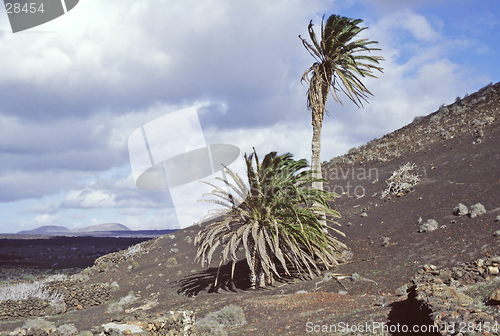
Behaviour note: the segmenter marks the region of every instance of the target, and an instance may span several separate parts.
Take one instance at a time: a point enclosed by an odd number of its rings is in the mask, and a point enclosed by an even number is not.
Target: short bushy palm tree
[[[359,107],[363,107],[362,100],[367,102],[368,95],[372,95],[358,77],[374,77],[373,70],[382,72],[382,68],[377,66],[382,57],[368,55],[360,53],[373,51],[381,49],[368,47],[379,42],[366,39],[355,39],[358,34],[368,27],[358,27],[362,20],[348,18],[337,15],[331,15],[324,26],[324,16],[321,25],[321,39],[318,41],[311,21],[308,27],[309,34],[312,44],[308,42],[299,35],[304,46],[315,60],[312,66],[306,70],[301,79],[310,84],[307,93],[307,104],[312,113],[312,122],[313,130],[311,167],[316,178],[321,178],[321,163],[320,159],[322,122],[324,117],[327,98],[330,91],[335,101],[342,103],[338,96],[339,91],[343,92],[347,97]],[[322,181],[312,183],[314,189],[323,189]]]
[[[205,217],[220,218],[202,229],[194,240],[198,248],[196,260],[204,265],[211,263],[214,252],[220,247],[222,251],[219,266],[228,261],[233,261],[233,274],[236,261],[245,258],[250,269],[251,288],[262,287],[269,283],[273,283],[275,278],[281,278],[284,272],[290,276],[292,270],[300,276],[308,276],[312,277],[320,271],[320,267],[330,268],[338,264],[335,258],[335,252],[346,247],[328,232],[324,232],[324,227],[315,214],[318,210],[328,214],[332,218],[341,216],[326,203],[336,197],[334,193],[311,189],[310,184],[319,180],[313,177],[305,159],[295,161],[290,153],[279,155],[275,152],[268,153],[261,163],[254,149],[254,153],[249,156],[245,155],[248,185],[236,174],[226,168],[227,173],[233,180],[234,184],[225,179],[220,179],[228,189],[210,184],[215,189],[209,194],[217,198],[204,200],[225,206],[223,210],[213,210]],[[330,229],[343,235],[339,230],[332,228]],[[244,252],[239,254],[238,250],[242,247]]]

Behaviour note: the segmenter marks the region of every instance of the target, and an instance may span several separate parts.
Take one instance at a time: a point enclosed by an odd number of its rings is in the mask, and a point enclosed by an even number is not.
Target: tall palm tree
[[[314,177],[322,179],[320,158],[321,142],[321,132],[327,98],[330,91],[335,101],[342,103],[338,96],[339,91],[343,92],[347,97],[359,107],[363,106],[362,100],[368,102],[367,97],[372,94],[361,81],[358,76],[365,77],[375,77],[373,70],[383,71],[381,67],[375,66],[384,58],[379,56],[370,56],[362,53],[381,49],[368,47],[379,42],[366,39],[354,39],[361,32],[368,27],[358,27],[362,20],[343,17],[336,15],[331,15],[324,26],[324,15],[322,20],[320,41],[319,42],[313,29],[312,19],[308,27],[309,34],[312,44],[308,42],[299,35],[304,46],[313,57],[315,61],[311,67],[305,71],[301,80],[310,84],[307,93],[307,107],[311,110],[313,131],[311,167],[314,173]],[[321,190],[323,186],[322,182],[313,182],[313,188]]]
[[[250,269],[251,288],[263,287],[268,283],[273,283],[275,278],[281,278],[284,272],[290,276],[298,275],[312,277],[320,272],[320,265],[327,269],[338,265],[334,252],[347,248],[328,232],[324,232],[323,227],[314,212],[320,210],[335,218],[340,216],[336,211],[331,209],[326,200],[333,200],[335,194],[320,190],[315,190],[308,187],[311,183],[320,180],[313,177],[306,160],[295,161],[290,153],[279,155],[274,152],[267,154],[261,163],[254,149],[254,153],[249,156],[245,155],[248,185],[236,174],[226,167],[227,174],[233,179],[234,184],[225,179],[219,179],[232,191],[210,184],[215,189],[209,194],[217,198],[204,200],[225,206],[225,210],[212,210],[206,217],[216,218],[222,215],[218,221],[208,225],[198,233],[194,243],[198,246],[196,261],[210,264],[214,253],[218,248],[222,248],[219,266],[228,261],[232,261],[233,271],[236,261],[245,258]],[[330,228],[334,231],[343,235],[340,231]],[[240,247],[244,250],[238,253]],[[284,271],[278,269],[278,264]]]

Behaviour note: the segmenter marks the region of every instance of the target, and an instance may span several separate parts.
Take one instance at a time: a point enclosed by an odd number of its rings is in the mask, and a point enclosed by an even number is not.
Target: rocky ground
[[[498,335],[500,327],[498,299],[500,287],[499,269],[500,265],[500,83],[485,88],[385,136],[324,163],[325,177],[330,181],[324,187],[341,194],[333,205],[343,215],[339,222],[346,237],[338,237],[351,248],[352,259],[314,279],[284,279],[275,286],[257,290],[249,290],[248,270],[244,262],[236,265],[234,280],[230,279],[230,267],[204,269],[193,261],[196,251],[192,240],[200,228],[196,226],[140,243],[123,251],[103,255],[90,267],[66,278],[44,284],[47,298],[28,302],[21,300],[4,301],[0,306],[0,331],[2,335],[75,334],[88,335],[121,334],[178,335],[300,335],[321,333],[395,335],[407,333],[433,335]],[[403,165],[414,180],[400,181],[397,173]],[[20,282],[16,280],[3,286],[11,286]]]

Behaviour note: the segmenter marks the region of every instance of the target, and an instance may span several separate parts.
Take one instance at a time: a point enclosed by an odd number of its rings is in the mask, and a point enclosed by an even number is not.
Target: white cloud
[[[75,207],[88,208],[98,208],[102,207],[107,208],[114,207],[116,203],[113,196],[100,190],[92,190],[88,188],[82,190],[76,190],[68,192],[65,197],[63,203],[66,207],[70,207],[77,208]]]
[[[404,29],[410,32],[416,40],[422,41],[429,40],[435,40],[439,38],[439,34],[435,31],[431,25],[424,16],[410,12],[394,13],[393,15],[386,16],[384,19],[393,29]]]
[[[251,153],[255,147],[259,156],[263,157],[268,153],[272,151],[277,151],[279,155],[288,152],[294,154],[294,159],[300,159],[304,158],[310,162],[311,152],[312,128],[309,122],[300,123],[284,122],[267,127],[251,128],[245,128],[226,130],[209,129],[205,133],[208,143],[224,143],[237,145],[242,152]],[[336,121],[326,121],[323,128],[322,141],[323,145],[321,157],[324,159],[343,154],[349,144],[347,140],[341,132],[342,125],[334,123]]]
[[[10,222],[20,223],[19,214],[40,214],[40,220],[61,225],[89,225],[101,221],[120,221],[135,228],[153,227],[162,228],[175,222],[171,202],[167,194],[146,192],[136,188],[130,171],[127,143],[130,134],[144,124],[168,113],[196,104],[207,143],[225,143],[237,145],[243,152],[251,152],[254,146],[262,157],[269,151],[292,152],[296,157],[310,160],[311,116],[306,107],[306,86],[299,83],[302,72],[314,62],[296,35],[307,36],[306,26],[312,18],[318,29],[321,15],[341,8],[338,2],[288,0],[264,1],[143,1],[124,0],[119,3],[90,0],[79,3],[73,11],[39,28],[52,34],[1,34],[0,39],[0,162],[0,202],[14,202],[20,211],[9,210]],[[495,46],[450,34],[443,20],[416,12],[418,8],[431,2],[426,0],[408,1],[379,0],[371,3],[380,10],[377,14],[365,3],[367,29],[362,36],[380,42],[384,71],[378,78],[363,81],[374,94],[364,109],[358,109],[344,97],[344,107],[329,98],[327,108],[332,114],[325,117],[322,135],[322,160],[327,160],[365,142],[409,123],[415,116],[429,113],[446,103],[489,82],[477,69],[469,68],[469,63],[454,61],[450,56],[472,46],[482,46],[483,51]],[[39,225],[36,219],[22,219],[24,226]],[[0,28],[8,31],[5,22]],[[27,206],[23,201],[32,199]]]
[[[27,209],[23,211],[20,212],[24,214],[30,213],[49,214],[53,214],[59,211],[59,203],[54,201],[43,202],[38,202],[33,205]]]

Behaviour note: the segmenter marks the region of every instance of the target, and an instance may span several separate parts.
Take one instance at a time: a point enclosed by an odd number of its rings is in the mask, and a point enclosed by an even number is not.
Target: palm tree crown
[[[214,191],[209,194],[218,198],[205,200],[225,206],[229,211],[217,210],[206,216],[216,217],[222,215],[218,221],[208,225],[198,233],[194,243],[198,246],[196,261],[210,264],[213,254],[218,247],[223,248],[219,268],[223,262],[232,261],[234,270],[235,262],[243,256],[246,260],[250,269],[251,287],[264,286],[268,283],[273,283],[275,277],[281,278],[282,272],[292,276],[292,271],[301,276],[312,276],[319,271],[318,262],[327,269],[336,265],[335,251],[345,246],[329,233],[323,231],[324,228],[314,213],[318,209],[334,217],[341,216],[328,205],[327,200],[331,200],[337,195],[320,190],[309,189],[310,183],[318,179],[313,178],[310,170],[305,170],[308,166],[305,159],[294,161],[291,154],[277,155],[275,151],[267,154],[261,163],[255,151],[249,156],[245,155],[247,170],[248,185],[236,174],[226,167],[227,173],[234,180],[235,185],[224,179],[220,179],[232,192],[213,185]],[[244,252],[238,255],[238,250],[241,246]],[[279,270],[278,265],[282,267],[283,271]],[[344,234],[335,229],[331,229],[339,233]]]
[[[376,66],[383,57],[358,54],[361,52],[378,50],[382,49],[367,47],[378,42],[365,39],[353,40],[358,34],[367,28],[357,26],[363,21],[359,19],[352,19],[331,14],[325,25],[321,23],[321,41],[317,40],[312,21],[309,23],[308,30],[312,45],[299,35],[304,46],[316,61],[302,76],[302,80],[310,83],[308,94],[308,108],[324,110],[328,93],[332,87],[332,95],[336,101],[342,104],[337,94],[338,90],[344,92],[350,100],[358,106],[363,106],[362,100],[367,101],[368,95],[372,95],[357,76],[363,77],[367,76],[377,78],[372,73],[374,69],[382,72],[382,67]]]

